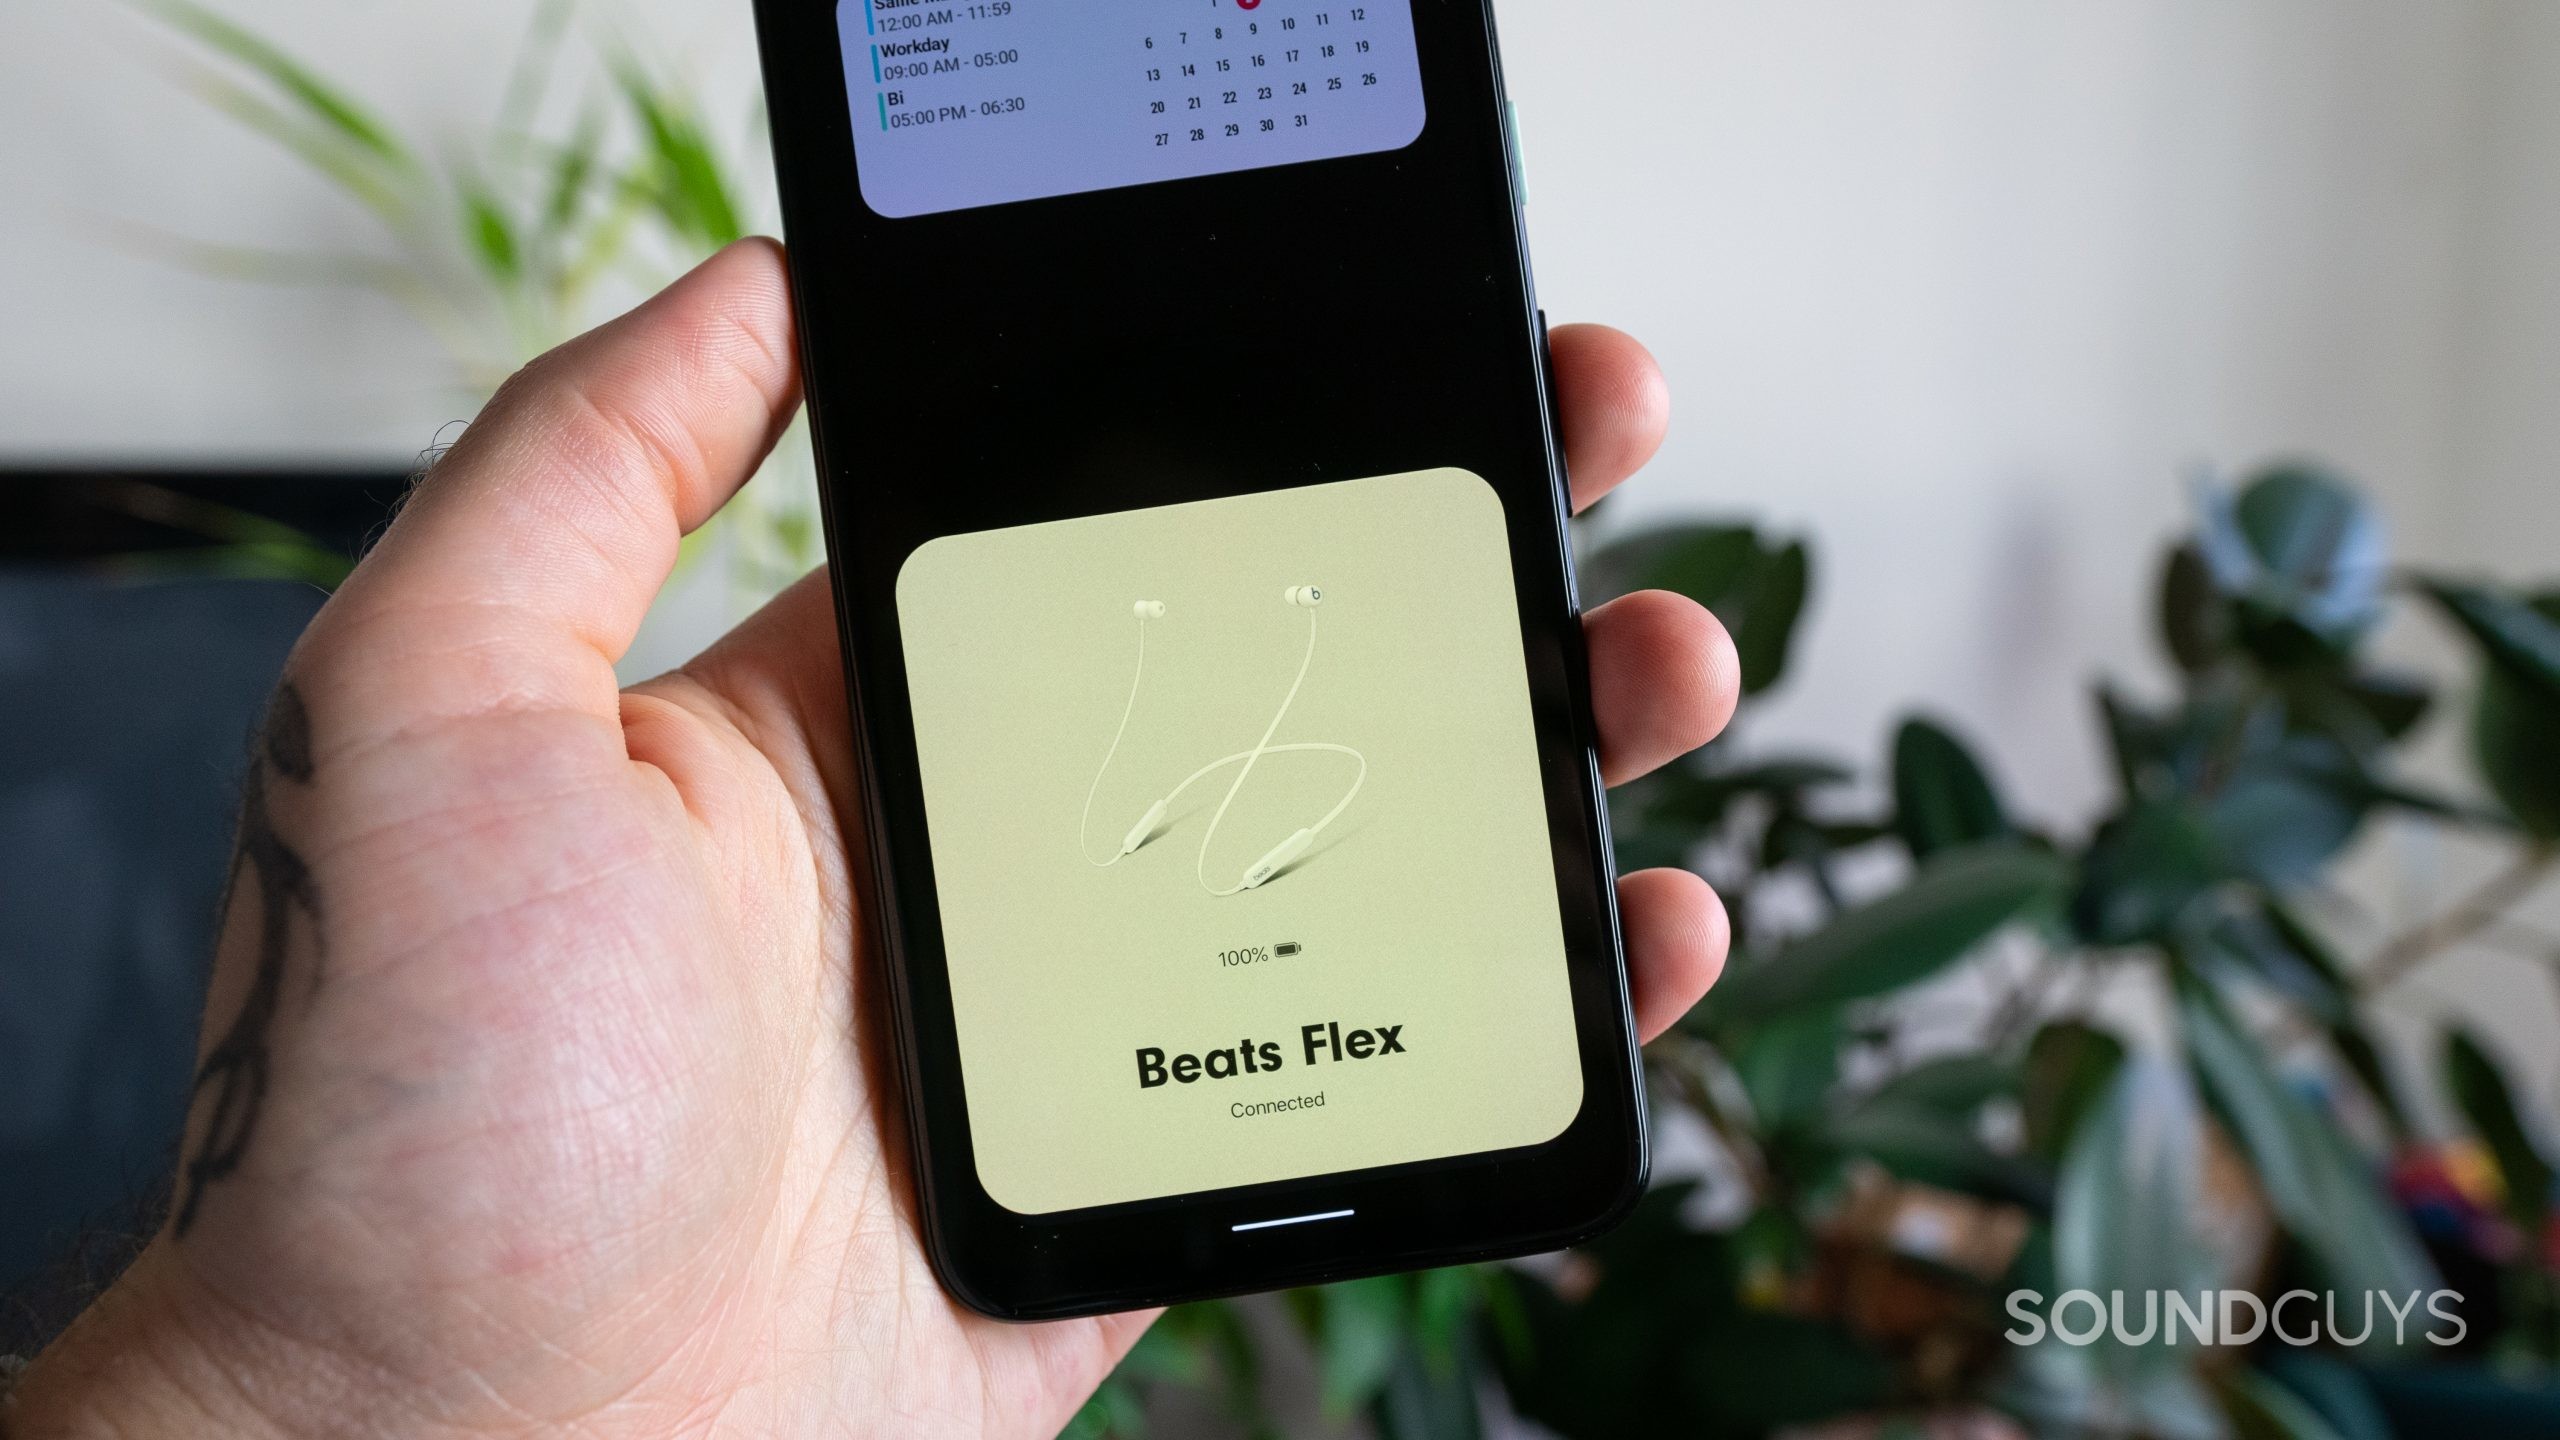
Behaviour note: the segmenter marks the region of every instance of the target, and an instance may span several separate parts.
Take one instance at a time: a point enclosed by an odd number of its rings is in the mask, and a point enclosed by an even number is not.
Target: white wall
[[[2181,468],[2306,447],[2345,463],[2385,494],[2406,540],[2438,544],[2449,450],[2448,381],[2463,347],[2458,304],[2483,65],[2481,7],[2463,5],[1884,3],[1510,7],[1504,37],[1523,106],[1542,281],[1552,312],[1615,319],[1654,338],[1681,408],[1648,508],[1718,507],[1762,513],[1815,534],[1825,566],[1814,644],[1770,727],[1870,749],[1893,702],[1922,697],[1995,740],[2017,784],[2066,813],[2100,774],[2080,679],[2144,662],[2154,541],[2182,518]],[[1623,42],[1592,44],[1594,7]]]
[[[2560,6],[2540,0],[1858,0],[1504,0],[1505,56],[1523,116],[1539,277],[1553,315],[1619,322],[1656,346],[1680,406],[1670,445],[1622,517],[1704,510],[1759,515],[1817,538],[1821,596],[1795,678],[1760,718],[1760,740],[1871,755],[1900,709],[1926,704],[1984,738],[2012,787],[2047,819],[2070,820],[2101,790],[2084,682],[2101,671],[2156,679],[2147,625],[2156,542],[2182,520],[2181,468],[2306,449],[2345,464],[2382,496],[2411,554],[2560,576]],[[143,221],[193,236],[281,244],[359,243],[364,224],[264,145],[209,117],[167,83],[150,27],[121,5],[0,8],[0,455],[406,457],[459,412],[432,347],[380,301],[228,284],[184,275],[116,240],[115,221]],[[227,0],[404,120],[455,133],[494,106],[500,61],[526,9],[503,0]],[[697,64],[715,110],[747,126],[753,67],[744,1],[635,0],[609,12],[643,47]],[[2489,978],[2460,985],[2526,1042],[2560,1028],[2546,985],[2485,961]],[[2427,863],[2384,847],[2372,896],[2378,924],[2430,902]],[[2441,648],[2421,626],[2393,641],[2423,659]]]
[[[2463,297],[2464,351],[2455,389],[2449,543],[2456,556],[2560,584],[2560,5],[2519,0],[2496,11],[2485,38],[2489,54],[2478,135],[2478,181],[2473,190],[2464,263],[2469,282]]]

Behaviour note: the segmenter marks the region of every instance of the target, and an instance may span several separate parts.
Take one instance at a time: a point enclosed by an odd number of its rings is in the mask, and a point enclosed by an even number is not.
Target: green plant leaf
[[[2442,580],[2424,580],[2420,586],[2469,636],[2490,659],[2513,673],[2520,680],[2542,692],[2560,696],[2560,591],[2525,599],[2480,586]]]
[[[1370,1419],[1379,1440],[1478,1440],[1483,1432],[1474,1370],[1457,1364],[1435,1364],[1410,1346],[1402,1354],[1370,1407]]]
[[[481,266],[501,290],[520,277],[524,259],[513,226],[493,196],[476,182],[467,179],[456,182],[462,198],[466,244]]]
[[[1486,1332],[1491,1336],[1500,1359],[1507,1364],[1526,1364],[1534,1358],[1534,1341],[1519,1282],[1511,1271],[1500,1265],[1476,1266],[1480,1312]]]
[[[707,252],[740,239],[744,229],[734,191],[700,121],[681,98],[662,88],[634,62],[616,65],[616,78],[622,94],[649,144],[647,162],[634,178],[635,187],[657,211],[673,233]]]
[[[1732,633],[1740,661],[1740,678],[1744,695],[1757,695],[1774,686],[1785,672],[1792,642],[1810,593],[1810,555],[1804,544],[1795,541],[1778,550],[1756,574],[1754,588],[1742,613],[1742,625]]]
[[[596,157],[603,141],[603,113],[590,106],[582,110],[568,142],[552,154],[550,164],[550,184],[541,211],[543,233],[552,239],[567,233],[589,205],[599,179]]]
[[[1317,1293],[1317,1348],[1324,1408],[1331,1417],[1344,1418],[1369,1405],[1385,1384],[1404,1344],[1409,1312],[1407,1301],[1409,1282],[1402,1276],[1383,1276],[1326,1286]]]
[[[1756,529],[1748,525],[1680,523],[1639,530],[1600,545],[1585,563],[1595,594],[1610,598],[1644,588],[1665,588],[1712,607],[1739,589],[1762,562],[1763,545]]]
[[[137,0],[166,23],[255,74],[292,101],[308,116],[344,142],[394,166],[415,170],[415,159],[382,121],[316,73],[269,42],[227,18],[190,0]]]
[[[2125,1057],[2124,1044],[2110,1033],[2078,1021],[2062,1020],[2045,1025],[2031,1039],[2024,1068],[2023,1105],[2029,1153],[2058,1166],[2091,1107],[2108,1092]]]
[[[2045,1317],[2081,1329],[2091,1321],[2085,1312],[2064,1313],[2059,1296],[2081,1290],[2120,1310],[2129,1334],[2150,1330],[2146,1343],[2122,1344],[2109,1324],[2086,1344],[2074,1345],[2050,1330],[2024,1354],[2016,1403],[2051,1433],[2081,1435],[2118,1431],[2150,1437],[2210,1437],[2217,1429],[2202,1420],[2193,1348],[2163,1342],[2170,1294],[2194,1297],[2220,1280],[2219,1261],[2198,1221],[2203,1193],[2203,1124],[2190,1083],[2182,1068],[2148,1052],[2127,1059],[2101,1088],[2062,1160],[2055,1194]]]
[[[1983,1053],[1957,1053],[1934,1057],[1903,1070],[1870,1092],[1875,1101],[1970,1116],[1994,1099],[2017,1095],[2023,1082],[2019,1068]]]
[[[390,174],[322,129],[296,117],[257,94],[208,68],[188,67],[181,81],[201,102],[291,154],[366,207],[396,233],[404,233],[411,217],[411,202],[403,176]]]
[[[1517,1411],[1557,1434],[1592,1440],[1665,1435],[1712,1437],[1754,1436],[1887,1403],[1894,1377],[1886,1360],[1840,1327],[1754,1305],[1746,1298],[1744,1236],[1699,1232],[1680,1213],[1694,1186],[1672,1181],[1653,1187],[1627,1222],[1582,1253],[1599,1280],[1571,1302],[1531,1278],[1520,1283],[1535,1337],[1534,1364],[1505,1366],[1504,1382]],[[1742,1227],[1752,1235],[1795,1228],[1790,1218],[1763,1211]],[[1784,1242],[1752,1241],[1752,1256],[1784,1252]]]
[[[2560,705],[2505,669],[2491,668],[2482,675],[2476,696],[2471,737],[2474,761],[2487,788],[2516,826],[2542,841],[2560,840],[2560,742]]]
[[[1799,1127],[1819,1114],[1837,1080],[1847,1030],[1837,1008],[1815,1007],[1777,1016],[1755,1027],[1732,1046],[1732,1065],[1751,1102],[1756,1128],[1766,1135]]]
[[[2560,733],[2560,590],[2524,599],[2478,585],[2427,579],[2420,588],[2461,627],[2486,658],[2473,714],[2472,741],[2474,759],[2489,790],[2519,826],[2541,839],[2560,839],[2560,746],[2552,738]]]
[[[2407,1108],[2389,1067],[2357,1013],[2353,998],[2353,985],[2334,949],[2286,905],[2270,896],[2259,897],[2259,915],[2264,927],[2250,934],[2261,945],[2280,947],[2316,979],[2328,998],[2326,1004],[2313,1007],[2340,1059],[2379,1107],[2395,1136],[2406,1137],[2413,1133]]]
[[[1473,1267],[1459,1266],[1424,1271],[1416,1279],[1413,1334],[1423,1360],[1437,1368],[1449,1371],[1457,1366],[1465,1343],[1477,1314],[1481,1290]]]
[[[1059,1440],[1143,1440],[1147,1433],[1143,1402],[1134,1386],[1116,1378],[1105,1382],[1060,1432]]]
[[[2378,1404],[2369,1381],[2334,1354],[2290,1350],[2261,1358],[2262,1372],[2310,1405],[2344,1440],[2395,1440],[2395,1430]]]
[[[2128,801],[2142,796],[2150,790],[2149,776],[2169,763],[2168,745],[2160,724],[2109,683],[2100,682],[2093,692],[2121,793]]]
[[[1916,858],[1940,851],[1999,838],[2011,833],[2005,811],[1983,769],[1970,751],[1949,730],[1925,718],[1914,717],[1901,724],[1894,741],[1892,781],[1896,804],[1894,825]]]
[[[2219,864],[2275,888],[2287,888],[2313,878],[2349,843],[2370,808],[2370,787],[2331,743],[2312,736],[2295,736],[2276,751],[2242,764],[2206,805],[2204,823]]]
[[[2382,1193],[2380,1180],[2345,1144],[2328,1118],[2315,1112],[2270,1070],[2258,1048],[2202,984],[2188,976],[2178,983],[2178,1009],[2188,1053],[2250,1160],[2279,1222],[2309,1251],[2334,1287],[2342,1291],[2424,1291],[2438,1283],[2432,1267]]]
[[[1904,888],[1844,913],[1828,925],[1770,954],[1740,962],[1710,997],[1718,1016],[1763,1017],[1806,1007],[1836,1005],[1892,991],[1937,973],[2011,922],[2059,898],[2067,879],[2064,863],[2046,852],[1997,843],[1942,852],[1921,865]]]
[[[2100,945],[2123,945],[2164,935],[2176,927],[2194,902],[2219,878],[2213,839],[2190,808],[2172,799],[2143,799],[2101,825],[2084,856],[2072,910],[2073,926],[2083,938]]]
[[[2220,917],[2192,939],[2197,962],[2219,967],[2228,974],[2247,979],[2325,1026],[2352,1012],[2352,990],[2345,980],[2308,959],[2288,944],[2265,917],[2244,911]]]
[[[2282,667],[2313,658],[2320,652],[2340,653],[2379,616],[2388,550],[2379,513],[2354,487],[2332,472],[2305,462],[2259,470],[2231,500],[2208,490],[2202,498],[2198,551],[2216,587],[2239,602],[2240,642],[2262,663]]]
[[[2387,741],[2405,739],[2431,709],[2432,691],[2422,678],[2394,671],[2374,670],[2354,675],[2339,685],[2340,695],[2365,713]]]
[[[1150,1326],[1123,1358],[1115,1373],[1136,1380],[1192,1385],[1200,1382],[1206,1374],[1206,1358],[1188,1327],[1178,1324]]]
[[[2203,1123],[2191,1082],[2183,1068],[2154,1054],[2129,1056],[2115,1069],[2065,1150],[2056,1189],[2053,1228],[2054,1284],[2107,1296],[2123,1294],[2137,1307],[2150,1292],[2194,1294],[2217,1285],[2221,1261],[2198,1225],[2203,1203]],[[2184,1352],[2165,1344],[2120,1347],[2110,1334],[2097,1342],[2090,1360],[2117,1388],[2130,1388],[2137,1373],[2153,1368],[2185,1369]],[[2129,1307],[2127,1323],[2139,1329],[2140,1312]]]
[[[2541,1235],[2553,1199],[2554,1170],[2527,1129],[2500,1066],[2476,1038],[2458,1028],[2447,1033],[2441,1065],[2446,1091],[2497,1163],[2504,1184],[2509,1212],[2528,1235]]]
[[[2208,669],[2229,651],[2232,623],[2226,599],[2215,584],[2212,572],[2193,541],[2172,547],[2167,556],[2160,584],[2160,625],[2163,641],[2172,659],[2182,669],[2194,674]]]
[[[143,481],[115,480],[99,483],[98,494],[105,507],[161,526],[202,537],[204,546],[147,551],[123,558],[121,572],[147,578],[181,578],[211,574],[225,577],[299,581],[333,591],[353,570],[354,558],[326,546],[301,529],[253,512]]]
[[[1834,1118],[1823,1130],[1822,1141],[1834,1150],[1871,1159],[1897,1175],[1926,1184],[2042,1210],[2052,1202],[2050,1187],[2038,1169],[1988,1146],[1976,1127],[1973,1109],[1954,1109],[1888,1095],[1868,1098]]]
[[[1638,783],[1636,808],[1647,820],[1674,823],[1691,828],[1682,847],[1692,846],[1702,837],[1695,833],[1723,825],[1735,803],[1754,796],[1792,807],[1804,791],[1846,784],[1855,777],[1847,768],[1817,757],[1778,755],[1738,764],[1725,764],[1719,747],[1713,746]]]
[[[1703,525],[1681,523],[1634,530],[1593,547],[1582,562],[1582,573],[1593,600],[1611,600],[1639,589],[1666,589],[1706,605],[1722,598],[1759,557],[1759,531],[1748,525]]]
[[[2332,1027],[2329,1040],[2343,1063],[2378,1106],[2395,1139],[2405,1140],[2414,1134],[2407,1109],[2384,1056],[2368,1030],[2351,1013]]]
[[[2343,1440],[2338,1431],[2300,1397],[2260,1372],[2245,1369],[2236,1372],[2223,1383],[2222,1398],[2233,1426],[2234,1440]]]

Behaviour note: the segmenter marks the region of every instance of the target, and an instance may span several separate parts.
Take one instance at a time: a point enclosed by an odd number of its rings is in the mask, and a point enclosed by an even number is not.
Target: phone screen
[[[1641,1162],[1589,744],[1555,458],[1489,37],[1480,16],[1393,0],[832,0],[828,142],[779,124],[797,241],[822,230],[831,248],[795,258],[821,451],[886,894],[914,1010],[930,1147],[1016,1221],[1532,1149],[1579,1136],[1572,1180],[1516,1171],[1518,1225],[1539,1224],[1531,1194],[1614,1187],[1574,1203],[1595,1214]]]

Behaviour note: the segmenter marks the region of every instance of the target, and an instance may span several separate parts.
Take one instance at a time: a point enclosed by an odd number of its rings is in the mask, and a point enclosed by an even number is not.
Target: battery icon
[[[1302,947],[1298,942],[1279,942],[1273,948],[1274,956],[1283,958],[1295,956],[1301,953]]]

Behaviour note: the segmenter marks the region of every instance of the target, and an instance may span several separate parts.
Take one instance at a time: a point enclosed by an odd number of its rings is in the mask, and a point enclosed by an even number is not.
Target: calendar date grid
[[[1366,33],[1369,6],[1332,3],[1283,14],[1265,1],[1212,0],[1212,17],[1196,27],[1178,27],[1147,33],[1140,40],[1154,148],[1168,148],[1313,128],[1323,112],[1324,97],[1381,83],[1370,59],[1376,42]]]

